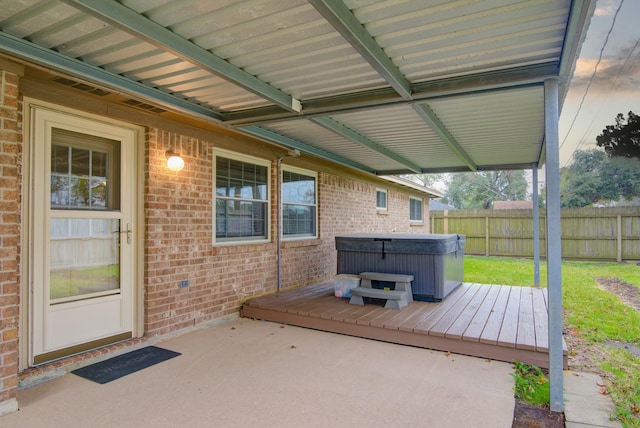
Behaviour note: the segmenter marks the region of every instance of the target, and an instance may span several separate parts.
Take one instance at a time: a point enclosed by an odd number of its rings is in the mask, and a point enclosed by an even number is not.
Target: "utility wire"
[[[568,131],[560,146],[560,150],[562,148],[571,132],[580,113],[586,97],[589,91],[595,77],[597,71],[601,62],[605,49],[608,43],[609,39],[614,27],[619,13],[624,2],[624,0],[621,0],[615,13],[610,27],[605,38],[605,40],[600,50],[599,57],[591,75],[580,102],[572,121]],[[573,150],[573,151],[569,159],[573,158],[573,154],[577,148]]]
[[[610,88],[605,97],[605,101],[603,104],[606,104],[606,100],[609,98],[609,94],[615,91],[618,87],[620,83],[620,79],[622,74],[625,70],[629,62],[636,50],[640,44],[640,36],[636,41],[634,45],[630,50],[622,65],[619,69],[617,74]],[[586,141],[587,136],[591,131],[595,124],[595,119],[592,119],[590,124],[588,128],[583,135],[581,139],[574,152],[580,150],[582,146]],[[601,106],[598,112],[602,111],[602,103]]]

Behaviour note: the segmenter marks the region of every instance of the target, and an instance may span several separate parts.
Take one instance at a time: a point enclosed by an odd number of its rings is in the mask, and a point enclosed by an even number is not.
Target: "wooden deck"
[[[441,303],[413,302],[400,310],[386,309],[374,302],[361,306],[348,304],[348,299],[334,298],[334,282],[326,282],[301,288],[255,298],[246,302],[241,309],[242,316],[377,340],[509,362],[517,361],[548,368],[548,321],[547,290],[539,288],[502,286],[464,283]],[[567,368],[567,353],[564,345],[564,367]]]

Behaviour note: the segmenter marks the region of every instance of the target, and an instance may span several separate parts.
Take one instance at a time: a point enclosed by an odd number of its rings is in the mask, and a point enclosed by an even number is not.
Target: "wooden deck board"
[[[536,350],[543,352],[548,352],[548,324],[547,319],[548,313],[545,296],[545,290],[537,288],[539,289],[534,289],[533,302],[534,321],[536,345]]]
[[[337,321],[344,322],[346,317],[348,317],[350,313],[354,311],[354,305],[349,305],[349,299],[343,299],[345,305],[338,305],[337,310],[331,313],[331,319]]]
[[[435,336],[444,337],[449,328],[456,320],[468,307],[475,297],[481,286],[478,284],[473,284],[468,291],[462,298],[458,300],[457,304],[448,310],[429,330],[429,334]]]
[[[454,339],[461,339],[468,328],[472,320],[474,319],[477,312],[482,305],[491,288],[491,285],[481,285],[474,297],[459,315],[456,319],[446,331],[444,336]]]
[[[504,317],[505,322],[503,322],[498,339],[498,344],[503,346],[516,347],[517,331],[517,325],[520,303],[521,287],[513,287],[511,289],[505,310]]]
[[[523,287],[521,291],[520,308],[518,319],[518,328],[516,340],[516,347],[534,350],[536,349],[536,342],[533,307],[533,289],[530,287]]]
[[[412,302],[405,308],[401,311],[397,311],[389,318],[382,320],[377,319],[372,321],[371,325],[375,327],[383,327],[390,330],[398,330],[398,326],[404,322],[415,314],[424,312],[424,305],[419,302]]]
[[[480,337],[480,342],[490,344],[497,344],[501,329],[504,322],[504,318],[507,305],[511,291],[511,287],[501,287],[495,303]]]
[[[278,294],[262,296],[248,300],[241,309],[241,316],[266,320],[389,342],[510,362],[515,360],[548,368],[548,319],[546,290],[540,289],[464,283],[441,303],[413,302],[400,310],[386,309],[376,302],[363,305],[350,305],[348,299],[333,297],[333,282],[327,282],[297,289],[282,291]],[[567,366],[566,350],[563,364]]]
[[[472,287],[472,284],[465,284],[465,287],[460,287],[446,299],[437,306],[429,315],[429,316],[417,323],[413,330],[414,332],[428,334],[430,330],[451,308],[455,308],[459,301],[469,292]]]
[[[500,286],[490,285],[490,289],[479,308],[467,327],[462,336],[462,340],[479,341],[483,331],[492,312],[501,288]]]
[[[389,314],[390,310],[384,308],[380,306],[372,310],[360,317],[356,319],[356,324],[366,325],[370,325],[371,322],[377,318],[382,317]]]

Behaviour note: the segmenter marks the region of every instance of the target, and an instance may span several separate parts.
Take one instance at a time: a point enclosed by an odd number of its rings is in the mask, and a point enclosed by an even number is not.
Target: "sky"
[[[596,136],[600,134],[606,126],[614,124],[617,113],[623,113],[626,119],[629,110],[640,115],[640,0],[597,0],[596,9],[589,26],[561,113],[559,125],[560,153],[560,166],[568,166],[575,150],[588,150],[596,148]]]

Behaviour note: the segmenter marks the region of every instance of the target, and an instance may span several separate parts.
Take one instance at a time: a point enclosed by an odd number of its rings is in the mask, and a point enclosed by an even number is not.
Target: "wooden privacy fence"
[[[586,208],[561,210],[562,249],[562,257],[568,259],[607,260],[620,262],[624,260],[640,260],[640,207],[619,207],[617,208]],[[436,233],[456,233],[466,235],[465,254],[497,256],[533,257],[533,209],[518,209],[516,210],[469,210],[431,211],[431,232]],[[546,257],[546,211],[540,209],[540,252],[542,257]]]

